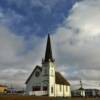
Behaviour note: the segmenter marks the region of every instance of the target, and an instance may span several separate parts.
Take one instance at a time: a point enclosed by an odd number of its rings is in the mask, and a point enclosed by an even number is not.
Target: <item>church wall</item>
[[[63,85],[56,84],[56,94],[55,95],[59,97],[63,96]]]
[[[71,95],[70,86],[62,85],[56,84],[55,96],[62,97],[70,97]]]
[[[55,67],[54,63],[50,62],[49,63],[49,96],[55,96]]]
[[[44,81],[48,81],[49,79],[49,68],[48,64],[43,64],[42,67],[42,74],[41,72],[42,83]]]
[[[67,97],[65,96],[70,97],[71,97],[71,91],[70,86],[68,86],[64,85],[64,97]]]
[[[41,77],[41,73],[39,77],[36,77],[35,74],[35,73],[34,73],[31,78],[26,85],[26,93],[30,94],[29,93],[31,90],[32,92],[33,86],[41,86],[41,80],[42,82]],[[40,69],[35,69],[37,70],[35,72],[38,70]]]

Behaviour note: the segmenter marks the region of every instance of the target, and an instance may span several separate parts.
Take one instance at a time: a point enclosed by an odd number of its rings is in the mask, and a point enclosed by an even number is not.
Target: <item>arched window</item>
[[[51,93],[53,93],[53,87],[51,87]]]
[[[60,91],[62,91],[62,86],[60,84]]]
[[[68,87],[66,85],[66,91],[68,91]]]

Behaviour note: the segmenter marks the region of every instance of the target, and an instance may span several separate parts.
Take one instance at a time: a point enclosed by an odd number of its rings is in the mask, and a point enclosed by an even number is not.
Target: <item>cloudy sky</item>
[[[83,82],[84,86],[99,87],[100,83],[100,27],[100,0],[0,0],[0,83],[2,84],[6,84],[19,86],[23,87],[26,80],[36,65],[41,65],[41,60],[44,56],[46,44],[46,39],[49,32],[51,35],[52,45],[53,51],[53,55],[56,61],[56,69],[62,73],[71,83],[74,86],[79,85],[80,78]]]

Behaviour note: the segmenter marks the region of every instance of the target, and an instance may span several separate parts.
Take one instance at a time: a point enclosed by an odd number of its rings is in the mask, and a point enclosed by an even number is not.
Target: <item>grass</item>
[[[52,98],[46,97],[42,97],[28,96],[18,96],[12,95],[14,96],[0,96],[0,100],[100,100],[100,98]]]

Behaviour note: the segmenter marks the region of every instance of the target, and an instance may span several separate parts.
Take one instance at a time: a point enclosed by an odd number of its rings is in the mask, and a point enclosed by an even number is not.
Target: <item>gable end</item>
[[[34,73],[35,73],[36,69],[39,69],[42,73],[42,68],[41,67],[37,65],[32,72],[26,81],[25,84],[27,84],[31,78]]]

